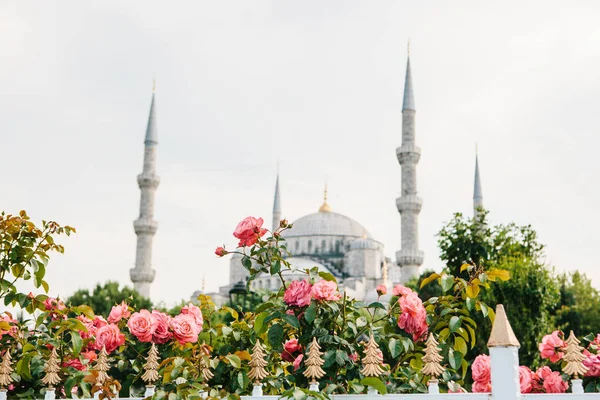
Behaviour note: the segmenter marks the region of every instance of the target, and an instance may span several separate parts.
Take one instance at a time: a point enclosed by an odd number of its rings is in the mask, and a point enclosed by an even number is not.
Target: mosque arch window
[[[299,248],[299,243],[298,239],[295,243],[295,251],[298,252]]]
[[[335,251],[336,253],[340,253],[340,242],[338,239],[335,243]]]
[[[325,252],[327,251],[326,246],[326,241],[324,240],[321,241],[321,246],[322,252],[326,253]]]
[[[308,253],[311,253],[312,251],[312,240],[309,240],[308,243]]]

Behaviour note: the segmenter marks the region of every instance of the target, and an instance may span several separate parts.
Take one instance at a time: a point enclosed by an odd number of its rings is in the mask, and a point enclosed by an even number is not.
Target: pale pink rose
[[[398,284],[396,285],[395,285],[392,291],[392,294],[395,296],[405,296],[413,292],[412,290],[402,285]]]
[[[401,313],[398,319],[398,324],[399,328],[404,330],[408,333],[413,335],[413,340],[416,341],[424,337],[428,330],[427,321],[427,314],[421,300],[416,293],[412,291],[406,295],[401,296],[398,301],[400,305]]]
[[[233,234],[233,236],[240,240],[238,246],[240,247],[247,246],[251,246],[255,244],[267,231],[267,229],[263,229],[262,226],[264,222],[262,218],[255,218],[250,216],[247,217],[238,224]]]
[[[174,338],[181,344],[189,343],[193,343],[197,342],[201,330],[196,322],[195,317],[190,314],[180,314],[171,319],[171,329],[172,329]]]
[[[77,319],[82,322],[86,329],[85,331],[79,331],[80,336],[85,339],[91,337],[95,336],[96,330],[93,321],[84,315],[83,314],[78,316],[77,315]]]
[[[222,257],[229,253],[223,248],[225,247],[217,247],[215,251],[215,253],[218,257]]]
[[[296,358],[297,354],[302,352],[302,346],[299,344],[297,339],[290,339],[284,343],[284,349],[281,356],[284,361],[292,362]]]
[[[483,382],[475,381],[472,386],[472,391],[475,393],[487,393],[491,392],[491,382]]]
[[[125,343],[125,336],[120,331],[117,325],[113,324],[109,324],[101,327],[97,329],[96,336],[95,345],[97,350],[101,350],[104,346],[108,353],[110,353],[120,346]]]
[[[293,363],[294,371],[296,371],[298,370],[303,359],[303,355],[301,354],[294,359]]]
[[[107,320],[110,323],[116,323],[122,319],[127,319],[131,314],[131,313],[127,304],[123,301],[121,304],[113,306]]]
[[[588,368],[588,370],[585,374],[585,377],[600,377],[600,355],[595,355],[586,350],[582,353],[587,357],[582,362],[584,366]]]
[[[319,300],[333,301],[341,299],[341,294],[337,290],[337,284],[332,281],[321,280],[314,284],[312,288],[312,294],[314,299]]]
[[[543,386],[547,393],[565,393],[568,388],[567,382],[563,381],[560,372],[554,371],[544,379]]]
[[[378,296],[381,296],[387,294],[387,288],[386,286],[382,284],[383,285],[378,285],[376,288],[376,290],[378,294]]]
[[[549,359],[553,363],[557,362],[564,357],[564,353],[559,351],[560,350],[565,347],[565,343],[558,335],[563,333],[557,330],[552,333],[552,334],[544,336],[541,343],[539,345],[539,349],[541,353],[541,357]]]
[[[290,283],[286,290],[284,294],[284,301],[287,305],[291,306],[295,306],[302,307],[309,305],[311,300],[312,286],[306,279],[301,281],[294,281]]]
[[[167,342],[171,339],[173,335],[170,330],[171,320],[172,318],[168,315],[153,309],[152,314],[155,318],[156,324],[154,332],[152,336],[152,342],[156,344],[163,344]]]
[[[295,314],[293,310],[291,309],[287,309],[286,312],[286,314],[290,315],[295,316]]]
[[[532,372],[528,367],[524,366],[520,366],[519,368],[519,372],[520,386],[521,393],[530,393],[532,390],[532,383],[533,379],[532,377],[533,373]]]
[[[474,381],[487,384],[491,381],[491,358],[487,355],[480,355],[475,358],[471,368],[472,370],[472,377]]]
[[[147,310],[144,309],[137,312],[132,315],[127,323],[130,333],[136,337],[140,342],[152,342],[152,337],[156,328],[157,324],[156,318]]]
[[[200,308],[196,306],[191,303],[187,304],[189,305],[183,307],[181,311],[181,314],[188,314],[193,316],[200,332],[202,329],[203,323],[203,319],[202,314]]]

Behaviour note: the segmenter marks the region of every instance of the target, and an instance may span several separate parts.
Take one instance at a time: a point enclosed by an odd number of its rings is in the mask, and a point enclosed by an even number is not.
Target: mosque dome
[[[381,244],[378,242],[372,239],[368,238],[361,238],[351,242],[350,247],[351,250],[366,249],[375,249],[377,250],[381,248]]]
[[[316,213],[310,214],[300,218],[293,223],[293,227],[289,230],[283,233],[286,238],[308,236],[347,236],[359,238],[365,237],[371,238],[370,233],[358,222],[344,215],[327,211],[321,211]]]

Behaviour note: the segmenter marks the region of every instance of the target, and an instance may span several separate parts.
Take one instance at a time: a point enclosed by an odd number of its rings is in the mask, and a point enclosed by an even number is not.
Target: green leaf
[[[488,308],[486,304],[482,302],[478,303],[480,304],[481,311],[485,319],[486,318],[487,318],[489,313],[488,312]]]
[[[267,312],[262,312],[255,317],[254,324],[254,329],[257,334],[260,334],[264,332],[266,327],[264,323],[265,318],[269,315]]]
[[[510,279],[510,275],[509,271],[505,270],[497,269],[493,269],[487,272],[487,277],[490,281],[494,281],[497,279],[495,278],[502,280],[502,281],[506,281]]]
[[[401,354],[402,350],[402,343],[398,340],[395,338],[391,338],[388,343],[388,348],[390,352],[391,357],[395,359],[396,358]]]
[[[19,376],[26,380],[31,380],[32,378],[30,367],[30,362],[33,356],[33,353],[26,353],[17,363],[16,368],[15,370]]]
[[[475,306],[475,300],[473,298],[469,298],[469,296],[466,300],[467,309],[472,312]]]
[[[375,389],[381,394],[385,394],[387,393],[387,389],[385,385],[379,378],[371,377],[366,377],[361,380],[360,383],[366,386],[367,386],[371,387]]]
[[[349,361],[348,356],[346,352],[342,350],[336,350],[336,362],[339,364],[337,365],[343,366],[347,360],[348,361]]]
[[[449,326],[450,332],[456,332],[460,326],[461,324],[461,317],[456,316],[452,316],[449,322]]]
[[[427,277],[428,278],[423,279],[420,285],[420,288],[423,288],[424,286],[437,279],[441,276],[440,275],[436,273],[434,273]]]
[[[386,310],[385,306],[382,303],[378,302],[374,302],[370,304],[369,303],[368,308],[376,308]]]
[[[81,350],[83,345],[83,341],[79,333],[72,330],[71,335],[71,341],[73,348],[73,355],[77,357],[79,354]]]
[[[93,320],[95,317],[94,311],[93,310],[90,306],[86,305],[81,305],[76,307],[75,306],[74,310],[79,313],[80,313]]]
[[[271,265],[270,270],[270,274],[273,275],[277,274],[281,269],[281,263],[278,259],[276,262]]]
[[[249,270],[252,266],[252,262],[250,258],[248,256],[244,256],[241,261],[242,265],[247,269]]]
[[[323,279],[323,280],[337,282],[336,278],[330,273],[322,271],[317,274]]]
[[[464,355],[466,355],[468,350],[467,345],[465,341],[462,337],[458,336],[456,338],[455,336],[454,346],[454,350],[458,351]]]
[[[444,292],[446,292],[450,290],[453,287],[454,283],[454,277],[451,275],[444,274],[441,279],[441,285]]]
[[[284,348],[282,347],[283,341],[283,335],[284,333],[283,328],[280,324],[276,323],[269,328],[268,334],[268,338],[269,342],[274,350],[280,351]]]
[[[313,303],[307,308],[305,312],[304,317],[306,320],[306,321],[310,323],[313,322],[316,317],[316,305]]]
[[[228,354],[225,358],[230,361],[231,365],[236,368],[241,368],[241,362],[240,358],[236,355],[232,354]]]
[[[299,328],[300,326],[299,322],[295,315],[283,314],[282,315],[282,319],[290,325],[294,327],[295,328]]]

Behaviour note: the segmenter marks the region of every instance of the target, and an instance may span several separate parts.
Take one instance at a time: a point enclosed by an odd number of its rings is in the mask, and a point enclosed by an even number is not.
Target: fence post
[[[520,390],[519,367],[518,350],[520,345],[507,318],[503,305],[498,304],[496,308],[496,315],[491,334],[487,345],[490,351],[491,365],[492,400],[516,400],[521,398]]]

